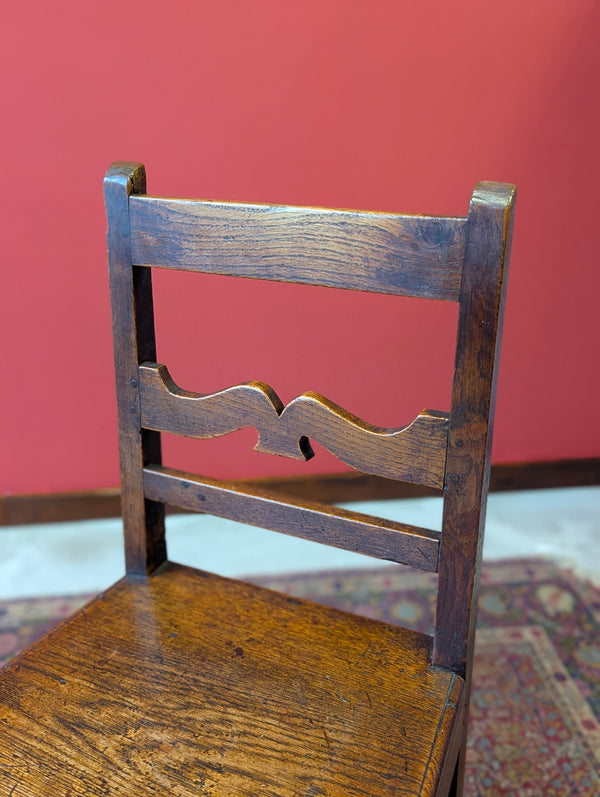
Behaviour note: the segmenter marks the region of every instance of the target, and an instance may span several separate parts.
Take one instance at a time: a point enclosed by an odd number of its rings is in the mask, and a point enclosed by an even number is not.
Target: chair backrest
[[[464,675],[471,652],[489,468],[495,389],[515,193],[513,185],[480,182],[473,192],[467,217],[449,218],[170,199],[146,196],[144,166],[133,163],[115,163],[105,177],[105,187],[120,439],[120,455],[127,572],[149,574],[165,560],[164,503],[168,503],[252,524],[439,573],[438,605],[432,662]],[[270,386],[256,381],[207,395],[183,391],[156,360],[151,277],[152,266],[454,301],[459,304],[456,356],[450,413],[425,410],[405,428],[385,429],[372,426],[317,393],[304,393],[285,407]],[[255,426],[259,433],[258,450],[301,459],[312,456],[309,438],[315,439],[348,465],[363,472],[426,485],[444,490],[442,532],[418,528],[320,504],[306,502],[166,468],[161,465],[160,431],[204,439],[228,433],[244,426]]]

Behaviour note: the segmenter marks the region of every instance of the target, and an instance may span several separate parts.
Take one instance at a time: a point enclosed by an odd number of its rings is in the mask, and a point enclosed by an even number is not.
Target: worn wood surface
[[[229,275],[449,300],[458,300],[464,243],[465,219],[347,211],[335,211],[312,208],[190,201],[147,197],[131,197],[132,254],[134,263]]]
[[[8,666],[0,682],[0,793],[1,797],[156,795],[239,797],[368,797],[435,794],[446,750],[453,744],[453,728],[463,700],[463,680],[429,664],[431,638],[176,565],[169,565],[149,577],[121,582]]]
[[[117,397],[120,463],[122,495],[121,510],[125,528],[125,552],[127,572],[149,573],[166,559],[166,548],[164,532],[164,506],[145,500],[142,487],[142,468],[146,462],[161,463],[160,435],[152,431],[140,431],[140,412],[137,379],[138,364],[142,361],[156,359],[151,273],[149,269],[132,269],[129,215],[129,201],[132,194],[146,191],[146,177],[144,168],[141,164],[122,163],[112,166],[104,179],[104,190],[108,227],[107,235]]]
[[[444,483],[448,421],[447,414],[426,409],[406,427],[395,429],[380,428],[364,421],[317,393],[306,392],[285,406],[271,387],[261,382],[244,383],[212,394],[200,394],[183,390],[176,385],[164,365],[145,363],[139,367],[139,377],[142,427],[195,438],[209,438],[226,434],[246,426],[254,426],[260,435],[255,450],[302,460],[310,459],[313,455],[308,436],[318,442],[346,464],[362,472],[410,482],[441,489]]]
[[[153,500],[177,505],[189,509],[280,532],[370,556],[405,564],[432,572],[437,572],[440,535],[438,531],[425,529],[339,508],[298,499],[256,487],[244,486],[212,479],[159,466],[147,466],[144,471],[144,493]]]

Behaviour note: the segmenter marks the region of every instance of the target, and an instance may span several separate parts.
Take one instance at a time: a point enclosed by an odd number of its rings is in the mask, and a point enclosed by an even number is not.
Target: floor
[[[100,591],[123,574],[121,521],[115,519],[1,528],[0,595],[1,599]],[[540,556],[556,558],[600,584],[600,486],[490,494],[483,559]],[[167,532],[169,557],[173,560],[229,576],[356,567],[381,566],[381,561],[220,519],[195,515],[181,515],[169,517]],[[422,498],[393,501],[355,503],[346,505],[356,510],[431,528],[441,528],[441,498]]]

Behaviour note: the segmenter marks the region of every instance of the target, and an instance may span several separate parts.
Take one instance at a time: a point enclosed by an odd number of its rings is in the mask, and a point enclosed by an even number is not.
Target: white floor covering
[[[2,555],[0,559],[0,599],[46,595],[62,595],[98,591],[109,586],[123,574],[122,531],[118,518],[71,523],[19,526],[0,528]],[[484,546],[484,559],[542,556],[556,559],[600,584],[600,486],[490,494]],[[179,515],[168,518],[167,540],[170,559],[227,576],[380,566],[381,561],[217,518],[194,515]],[[431,528],[441,528],[441,499],[426,498],[349,504],[355,510]]]

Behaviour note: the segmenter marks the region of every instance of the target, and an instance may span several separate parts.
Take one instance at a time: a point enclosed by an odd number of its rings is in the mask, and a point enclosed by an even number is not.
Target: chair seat
[[[465,684],[458,676],[430,665],[430,637],[279,594],[266,589],[169,563],[148,578],[125,578],[7,666],[0,678],[0,795],[57,795],[131,795],[297,797],[324,795],[434,795],[441,780],[452,776],[440,766],[450,748],[460,741]]]

